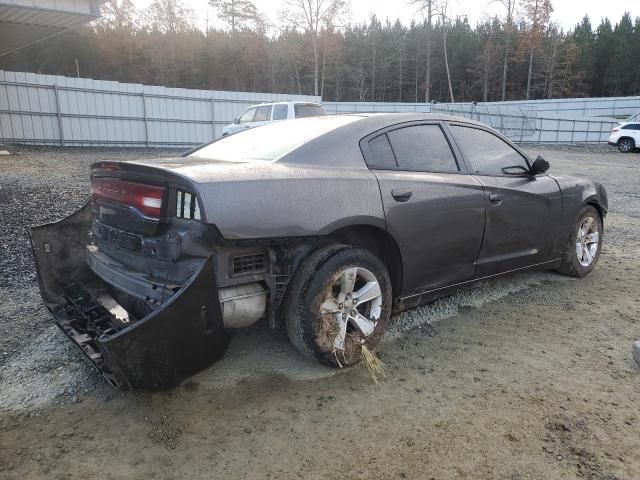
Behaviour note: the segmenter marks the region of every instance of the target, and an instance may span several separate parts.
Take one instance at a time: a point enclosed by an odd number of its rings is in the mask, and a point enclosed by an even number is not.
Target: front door
[[[486,210],[485,235],[477,262],[476,277],[480,277],[542,263],[552,259],[554,242],[558,234],[557,229],[562,211],[562,198],[558,183],[547,175],[529,175],[529,161],[514,147],[491,131],[466,125],[451,125],[450,129],[456,142],[462,153],[469,169],[483,186]]]
[[[367,162],[379,181],[388,230],[398,243],[403,259],[403,297],[467,280],[473,277],[476,258],[480,248],[485,221],[483,187],[473,176],[462,173],[439,123],[419,123],[390,129],[372,138],[363,140],[363,149]]]

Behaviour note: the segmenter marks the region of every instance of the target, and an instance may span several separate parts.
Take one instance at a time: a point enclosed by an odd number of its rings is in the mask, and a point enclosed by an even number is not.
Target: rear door
[[[505,140],[490,130],[466,124],[451,124],[449,127],[469,169],[484,187],[486,214],[486,225],[483,243],[477,262],[476,276],[480,277],[545,262],[551,258],[562,211],[562,199],[559,187],[555,180],[547,175],[528,175],[529,163],[525,156]]]
[[[439,123],[411,123],[392,127],[363,138],[361,145],[367,163],[378,179],[383,202],[388,230],[397,241],[403,258],[403,296],[409,295],[467,280],[473,276],[475,261],[480,248],[484,226],[484,200],[482,186],[473,176],[464,173]]]
[[[272,120],[275,121],[282,120],[286,120],[289,116],[289,104],[283,103],[273,105]]]
[[[264,105],[262,106],[258,106],[256,109],[255,115],[250,125],[253,128],[264,124],[269,122],[271,118],[271,114],[273,105]]]

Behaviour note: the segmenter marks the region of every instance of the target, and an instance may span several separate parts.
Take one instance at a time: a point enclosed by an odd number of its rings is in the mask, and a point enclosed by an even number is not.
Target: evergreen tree
[[[148,9],[139,12],[129,0],[112,0],[104,9],[103,19],[89,26],[78,28],[0,58],[0,69],[72,76],[79,75],[90,78],[180,87],[300,94],[320,93],[325,100],[354,101],[423,101],[427,97],[439,102],[454,100],[463,102],[501,100],[503,87],[507,99],[529,98],[554,98],[568,96],[619,96],[640,95],[640,19],[625,15],[614,24],[605,18],[595,31],[587,15],[568,33],[540,18],[535,29],[531,17],[513,25],[510,32],[512,42],[507,59],[507,77],[503,76],[508,23],[501,17],[472,25],[463,17],[441,21],[439,0],[433,2],[434,21],[430,28],[426,18],[407,25],[373,17],[363,24],[347,24],[338,28],[326,17],[316,30],[285,24],[278,33],[268,35],[260,25],[236,19],[225,29],[214,29],[204,32],[194,26],[192,15],[183,0],[154,0]],[[429,34],[431,38],[431,58],[427,77],[428,56],[425,46]],[[445,37],[449,74],[445,59]]]
[[[252,27],[257,27],[262,22],[261,17],[254,4],[249,0],[209,0],[209,4],[217,11],[220,18],[229,26],[233,35],[237,29],[248,29]]]

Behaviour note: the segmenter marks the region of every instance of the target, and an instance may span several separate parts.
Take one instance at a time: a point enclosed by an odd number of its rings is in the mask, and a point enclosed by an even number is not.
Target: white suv
[[[234,119],[233,123],[224,127],[221,133],[223,137],[240,131],[262,125],[269,122],[297,118],[326,115],[326,113],[321,104],[306,102],[279,102],[261,104],[250,107],[243,111],[241,115]]]
[[[620,152],[626,153],[631,151],[640,146],[640,122],[623,122],[612,129],[608,142],[611,145],[617,146]]]

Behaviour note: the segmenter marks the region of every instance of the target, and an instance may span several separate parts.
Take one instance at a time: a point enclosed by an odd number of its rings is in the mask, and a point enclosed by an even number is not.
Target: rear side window
[[[322,106],[318,105],[308,104],[294,104],[295,118],[311,117],[324,115],[326,114]]]
[[[367,156],[367,163],[370,168],[389,169],[395,169],[397,166],[394,154],[388,139],[387,135],[384,133],[372,139],[368,142],[369,153]]]
[[[459,169],[450,146],[439,125],[415,125],[391,131],[387,134],[400,170],[434,172],[458,172]]]
[[[640,130],[640,124],[630,124],[623,126],[622,129],[636,130]]]
[[[274,106],[273,115],[273,120],[282,120],[287,119],[288,113],[288,105],[286,104],[277,104]]]
[[[268,121],[271,113],[272,105],[267,105],[269,106],[265,106],[257,107],[255,116],[253,121],[257,122],[262,121]]]
[[[470,127],[451,125],[451,131],[466,160],[470,163],[473,171],[480,174],[495,175],[503,175],[528,172],[529,166],[525,158],[510,145],[500,138],[487,131]]]

